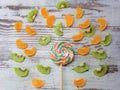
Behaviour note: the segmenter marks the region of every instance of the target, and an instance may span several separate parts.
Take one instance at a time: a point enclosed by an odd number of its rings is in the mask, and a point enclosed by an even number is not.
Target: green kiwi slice
[[[93,57],[99,60],[103,60],[106,59],[107,55],[105,51],[103,50],[99,50],[95,51],[92,51],[91,54]]]
[[[26,19],[30,22],[34,22],[35,19],[38,13],[38,10],[35,9],[35,10],[30,11],[27,16]]]
[[[25,58],[26,57],[21,54],[11,52],[10,55],[10,57],[13,61],[21,63],[24,62]]]
[[[100,77],[104,76],[107,72],[108,70],[108,66],[106,65],[101,65],[101,66],[97,68],[93,71],[94,75]]]
[[[111,41],[112,41],[112,37],[111,34],[107,34],[103,40],[101,42],[102,45],[106,46],[110,45]]]
[[[27,69],[23,69],[19,67],[14,67],[14,70],[17,76],[18,75],[20,77],[27,77],[29,73],[29,70]]]
[[[39,72],[43,74],[50,74],[51,70],[51,67],[47,66],[42,66],[44,65],[37,64],[36,67]]]
[[[49,44],[51,41],[51,36],[48,35],[48,36],[38,38],[38,42],[41,46],[45,46]]]
[[[82,63],[72,69],[73,70],[78,73],[83,73],[89,70],[89,65],[86,63]]]
[[[57,1],[56,8],[58,9],[69,8],[70,6],[69,2],[65,1],[59,1],[58,3]]]
[[[61,36],[63,36],[62,26],[62,22],[60,22],[56,24],[55,31],[56,35]]]
[[[96,31],[95,27],[93,26],[92,26],[86,30],[84,34],[86,37],[90,37],[94,35]]]

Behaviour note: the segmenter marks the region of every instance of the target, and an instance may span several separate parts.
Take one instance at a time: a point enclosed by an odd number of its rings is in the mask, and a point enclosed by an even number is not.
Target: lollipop
[[[74,51],[71,45],[71,44],[64,42],[58,42],[54,43],[54,44],[51,48],[50,53],[50,57],[52,61],[56,64],[59,64],[60,66],[60,90],[62,90],[62,66],[65,65],[66,65],[72,62],[74,58]]]

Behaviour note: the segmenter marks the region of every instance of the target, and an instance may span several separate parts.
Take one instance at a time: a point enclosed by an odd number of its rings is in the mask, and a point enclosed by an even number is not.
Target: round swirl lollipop
[[[59,64],[60,66],[60,90],[62,90],[62,65],[66,65],[72,62],[74,58],[74,51],[72,46],[71,45],[71,44],[64,42],[58,42],[54,43],[54,44],[51,48],[50,53],[50,57],[52,61],[56,64]]]
[[[50,53],[50,57],[53,62],[57,64],[60,64],[65,65],[73,61],[74,57],[74,52],[72,47],[71,44],[64,42],[58,42],[54,43],[54,44],[51,49]]]

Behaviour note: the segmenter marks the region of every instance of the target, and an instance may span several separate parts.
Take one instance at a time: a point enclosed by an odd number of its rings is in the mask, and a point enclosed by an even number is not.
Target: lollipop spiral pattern
[[[54,43],[54,44],[51,48],[50,53],[50,57],[52,61],[56,64],[60,64],[65,65],[73,61],[74,57],[74,51],[71,45],[71,44],[64,42],[58,42]]]

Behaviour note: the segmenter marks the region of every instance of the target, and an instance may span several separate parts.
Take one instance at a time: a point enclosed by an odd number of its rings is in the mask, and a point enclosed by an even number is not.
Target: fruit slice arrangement
[[[79,49],[77,51],[79,55],[84,56],[89,55],[89,53],[96,59],[100,60],[104,60],[107,58],[107,54],[105,50],[99,50],[93,51],[91,48],[91,46],[99,45],[100,44],[104,46],[109,46],[112,40],[112,37],[110,33],[105,36],[103,40],[100,34],[96,34],[97,29],[93,24],[92,26],[92,21],[89,19],[84,20],[86,21],[82,21],[82,23],[79,23],[78,27],[81,29],[83,29],[78,32],[78,34],[72,36],[72,40],[75,42],[78,42],[84,40],[84,36],[86,38],[92,38],[90,45],[86,45],[81,48],[77,48]],[[70,28],[73,26],[76,19],[78,20],[82,18],[83,18],[84,12],[84,11],[81,7],[77,7],[75,10],[75,15],[67,14],[66,14],[64,18],[65,22],[66,25],[62,25],[64,24],[62,22],[58,22],[55,27],[54,31],[56,35],[61,36],[65,35],[64,34],[63,31],[63,27],[66,26]],[[37,49],[36,47],[28,48],[29,47],[27,42],[25,42],[21,39],[17,39],[16,42],[16,44],[17,48],[22,49],[25,55],[20,54],[12,52],[10,55],[11,59],[16,62],[21,63],[25,61],[26,56],[30,57],[35,56],[36,52],[37,54]],[[44,7],[40,9],[40,13],[43,18],[46,19],[46,26],[49,28],[53,28],[57,18],[53,15],[50,15],[49,12],[46,7]],[[94,75],[100,77],[104,76],[107,72],[108,68],[107,65],[101,65],[101,66],[93,71]],[[88,64],[84,62],[85,63],[81,63],[73,68],[72,70],[73,70],[78,73],[83,73],[89,70],[89,66]],[[21,67],[14,67],[14,70],[17,75],[21,77],[27,77],[29,73],[29,71],[28,69],[24,69]],[[45,36],[41,36],[38,39],[38,43],[42,46],[47,46],[51,41],[51,36],[49,35]],[[34,22],[38,14],[38,10],[36,9],[34,9],[29,12],[26,18],[29,23]],[[38,71],[42,74],[50,74],[51,70],[51,67],[47,66],[44,66],[40,64],[37,64],[36,67]],[[27,25],[24,30],[25,30],[26,34],[31,37],[35,36],[37,34],[37,30],[32,27],[33,26]],[[102,31],[104,31],[107,27],[107,21],[103,18],[99,18],[96,20],[99,26],[99,30]],[[40,88],[44,86],[45,82],[44,80],[34,78],[33,80],[32,78],[32,85],[36,88]],[[56,4],[56,8],[60,10],[61,9],[69,8],[70,6],[69,2],[65,1],[60,1]],[[73,82],[74,86],[79,87],[77,88],[82,87],[86,85],[86,79],[82,78],[81,79],[75,80]],[[21,32],[23,29],[23,25],[22,21],[16,21],[14,27],[16,31],[17,32]]]

